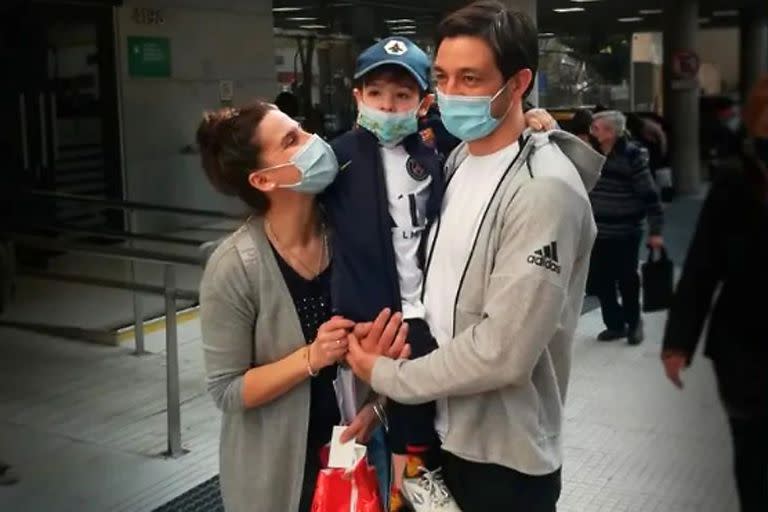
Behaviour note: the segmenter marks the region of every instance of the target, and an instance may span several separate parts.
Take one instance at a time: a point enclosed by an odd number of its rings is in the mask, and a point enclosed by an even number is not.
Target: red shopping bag
[[[382,512],[383,508],[379,494],[377,478],[375,468],[368,464],[366,457],[362,457],[351,471],[343,469],[326,468],[319,471],[312,505],[311,512]]]

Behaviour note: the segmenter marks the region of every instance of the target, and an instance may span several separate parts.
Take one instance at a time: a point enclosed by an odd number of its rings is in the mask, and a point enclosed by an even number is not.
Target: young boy
[[[418,119],[426,114],[433,100],[429,93],[430,59],[420,48],[406,38],[392,37],[383,40],[364,51],[357,60],[354,91],[359,113],[356,127],[331,143],[341,167],[336,181],[326,192],[323,200],[329,220],[334,229],[332,244],[333,255],[332,294],[334,313],[358,322],[372,321],[384,307],[401,312],[409,327],[408,341],[414,357],[421,357],[438,347],[425,320],[425,310],[421,299],[423,278],[420,246],[427,224],[439,214],[444,188],[441,160],[434,148],[426,144],[418,131]],[[406,503],[416,512],[460,512],[441,478],[438,439],[434,429],[435,403],[413,406],[389,403],[390,440],[398,468],[405,462],[404,476],[396,472],[390,502],[390,511],[399,511]]]

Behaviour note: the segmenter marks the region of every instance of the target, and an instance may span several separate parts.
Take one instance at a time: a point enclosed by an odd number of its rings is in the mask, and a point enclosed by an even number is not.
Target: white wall
[[[700,57],[702,64],[709,64],[709,77],[713,68],[718,71],[724,86],[724,93],[738,90],[740,79],[740,67],[739,28],[718,28],[716,29],[703,29],[698,31],[696,50]]]
[[[219,107],[219,80],[234,80],[234,104],[241,103],[253,97],[272,97],[276,88],[271,7],[271,0],[229,0],[224,10],[216,0],[154,0],[149,5],[127,0],[123,6],[117,9],[118,70],[121,93],[125,187],[127,199],[185,207],[237,211],[244,209],[239,202],[215,193],[206,180],[199,162],[199,154],[187,155],[180,153],[183,147],[194,144],[195,132],[203,110]],[[128,36],[160,36],[169,38],[171,49],[171,78],[141,78],[128,76],[126,48]],[[135,230],[169,230],[180,224],[179,219],[145,214],[135,219]],[[165,22],[161,25],[138,25],[132,18],[133,8],[145,6],[161,10]]]

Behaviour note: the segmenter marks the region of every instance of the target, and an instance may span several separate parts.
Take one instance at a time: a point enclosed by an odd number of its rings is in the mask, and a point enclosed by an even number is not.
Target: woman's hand
[[[547,110],[539,108],[534,108],[525,113],[526,125],[534,131],[547,131],[555,129],[557,125],[556,120],[551,116]]]
[[[335,316],[320,326],[315,339],[308,347],[309,353],[309,363],[314,373],[324,368],[335,364],[344,358],[348,349],[348,333],[355,326],[354,322],[339,316]]]
[[[378,418],[374,410],[374,404],[367,404],[360,410],[352,422],[342,434],[340,439],[343,444],[354,439],[359,443],[367,443],[379,422]]]

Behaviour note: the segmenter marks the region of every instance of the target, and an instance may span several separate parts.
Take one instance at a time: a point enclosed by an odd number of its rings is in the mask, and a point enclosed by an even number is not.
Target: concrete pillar
[[[503,3],[516,10],[524,12],[533,19],[534,23],[537,23],[537,0],[502,0]],[[538,87],[535,85],[528,99],[533,105],[538,105]]]
[[[743,97],[745,97],[760,75],[768,71],[768,5],[759,1],[756,5],[742,9],[740,28],[740,84]]]
[[[679,74],[674,66],[675,56],[695,50],[699,11],[698,0],[677,0],[671,3],[665,13],[664,42],[664,114],[670,128],[671,148],[670,159],[677,193],[684,195],[698,193],[701,182],[701,165],[699,127],[700,123],[699,92],[698,80],[684,77]]]

